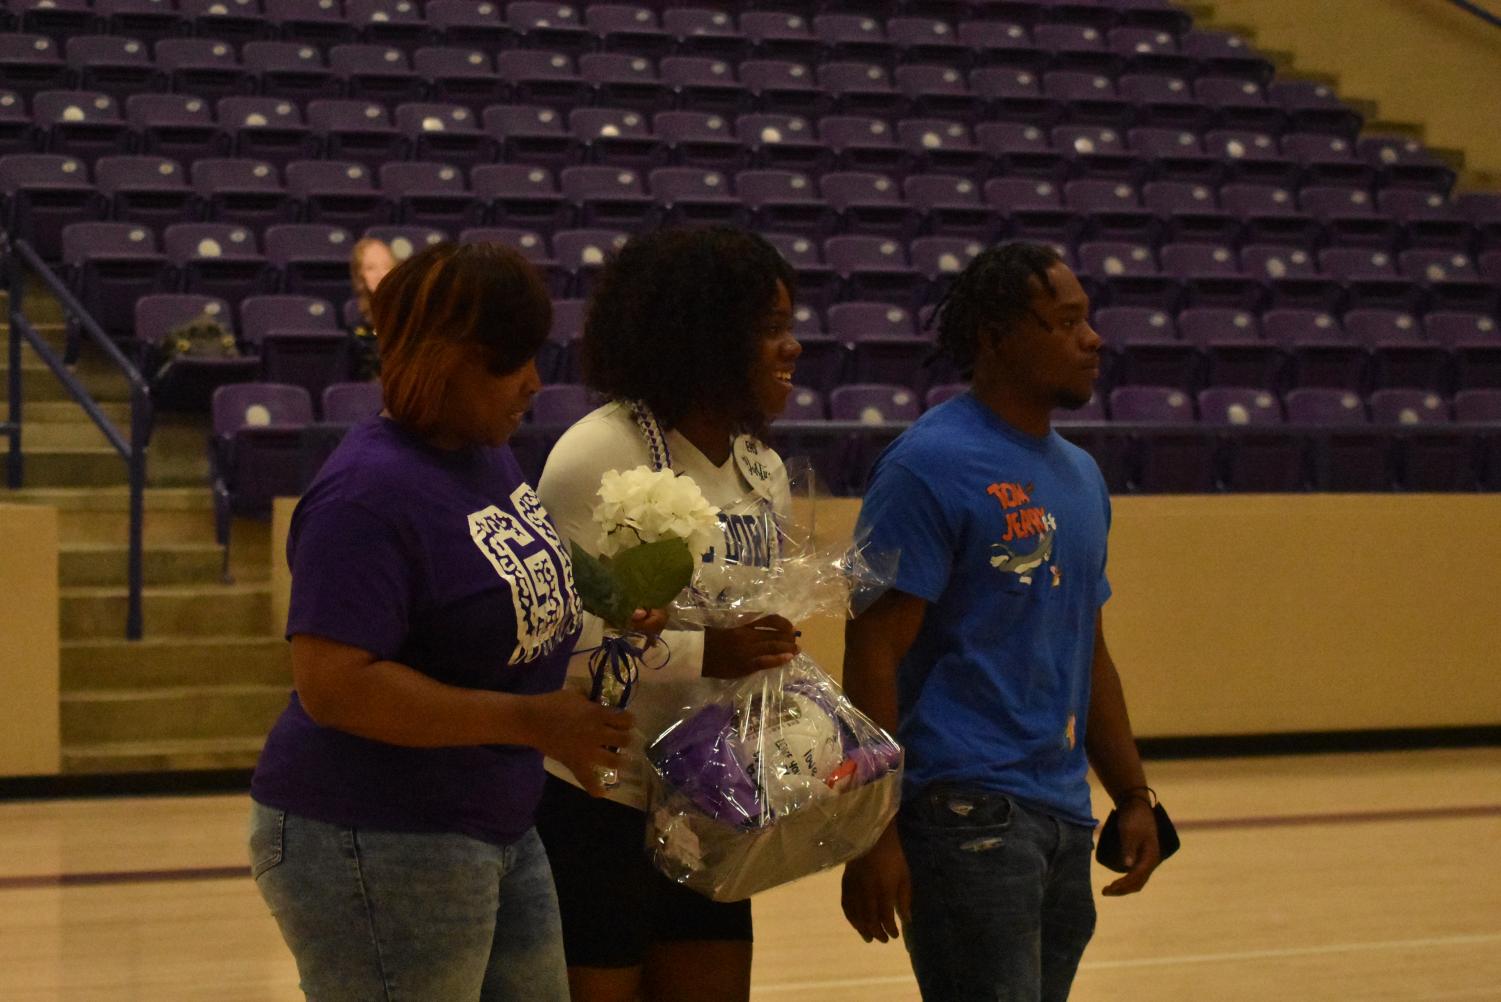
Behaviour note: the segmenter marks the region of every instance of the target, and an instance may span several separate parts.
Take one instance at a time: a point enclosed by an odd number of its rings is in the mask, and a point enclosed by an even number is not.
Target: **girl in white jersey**
[[[586,319],[582,348],[586,382],[610,401],[565,432],[546,462],[538,492],[562,535],[597,553],[600,538],[591,516],[602,474],[647,465],[689,475],[722,514],[719,538],[701,560],[769,564],[777,554],[776,518],[788,508],[787,478],[779,456],[761,441],[767,425],[786,405],[800,348],[792,333],[794,274],[780,254],[759,236],[728,228],[659,231],[633,238],[601,273]],[[644,853],[645,762],[639,744],[628,749],[619,784],[601,801],[584,795],[567,769],[552,761],[537,825],[553,865],[560,901],[574,1002],[748,999],[751,955],[750,902],[715,903],[657,874]],[[662,633],[670,658],[660,669],[644,669],[630,705],[639,732],[652,737],[671,722],[689,689],[709,679],[731,679],[789,662],[797,651],[794,625],[771,615],[741,629]],[[580,651],[597,644],[603,625],[587,616]],[[581,686],[587,675],[587,655],[577,655],[570,666],[570,681]]]

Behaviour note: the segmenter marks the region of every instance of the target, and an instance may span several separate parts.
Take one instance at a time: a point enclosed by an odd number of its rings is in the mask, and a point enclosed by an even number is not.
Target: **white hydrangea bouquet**
[[[590,657],[591,699],[606,705],[624,708],[628,703],[646,651],[647,638],[630,630],[634,610],[665,608],[691,583],[699,556],[713,544],[720,509],[708,503],[692,478],[644,466],[625,471],[607,471],[602,478],[592,516],[601,533],[598,557],[573,542],[571,548],[576,588],[585,609],[606,622],[606,636]]]

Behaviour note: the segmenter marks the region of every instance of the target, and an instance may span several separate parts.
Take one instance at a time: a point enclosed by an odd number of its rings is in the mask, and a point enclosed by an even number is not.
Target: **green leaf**
[[[626,629],[636,606],[631,602],[611,565],[583,549],[575,542],[570,541],[575,586],[585,609],[618,629]]]
[[[618,581],[625,597],[632,602],[634,608],[660,608],[671,602],[691,582],[695,563],[685,540],[675,538],[633,547],[617,554],[610,566],[610,570]]]

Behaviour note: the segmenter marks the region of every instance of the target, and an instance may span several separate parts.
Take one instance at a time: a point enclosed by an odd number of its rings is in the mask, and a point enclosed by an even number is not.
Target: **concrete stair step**
[[[123,741],[63,746],[62,751],[62,769],[67,774],[94,774],[254,768],[264,740],[264,735],[253,737],[232,737],[168,740]]]
[[[14,491],[0,492],[0,500],[12,503],[32,503],[56,507],[59,511],[59,532],[64,544],[98,543],[123,545],[127,538],[129,517],[129,491],[122,483],[108,487],[89,488],[32,486]],[[190,543],[210,543],[214,541],[213,495],[204,484],[191,487],[163,488],[148,487],[144,493],[144,535],[148,546]]]
[[[132,642],[116,638],[65,641],[60,648],[62,691],[188,686],[206,684],[291,686],[290,647],[284,639],[273,636],[155,636]]]
[[[283,685],[229,685],[89,690],[66,692],[60,698],[62,743],[66,746],[82,746],[116,742],[264,737],[287,703],[290,687]]]
[[[34,403],[29,403],[25,406],[23,416],[25,422],[28,443],[33,425],[72,423],[80,423],[95,427],[79,403],[70,398],[66,400]],[[129,430],[130,406],[128,402],[103,402],[98,405],[103,413],[122,430]]]
[[[170,545],[154,544],[143,549],[142,558],[143,583],[148,587],[191,583],[216,584],[222,580],[223,549],[210,541],[200,543]],[[63,587],[108,586],[123,587],[127,584],[128,548],[123,541],[118,544],[96,543],[62,545],[60,555],[60,582]],[[237,580],[250,583],[241,575]]]
[[[111,448],[105,433],[76,406],[77,418],[60,421],[44,421],[30,407],[23,414],[23,452],[29,454],[37,451],[59,449],[71,450],[76,449],[98,450]],[[112,421],[118,429],[128,437],[128,414],[124,422]]]
[[[25,458],[23,474],[25,483],[32,486],[89,487],[123,484],[127,478],[125,461],[110,447],[61,446],[39,447],[23,442],[22,452]],[[0,456],[9,455],[9,442],[7,438],[0,438]]]
[[[271,595],[269,584],[166,586],[145,589],[143,596],[143,627],[147,635],[270,635]],[[123,588],[113,587],[61,588],[61,635],[64,640],[123,636],[128,600]]]

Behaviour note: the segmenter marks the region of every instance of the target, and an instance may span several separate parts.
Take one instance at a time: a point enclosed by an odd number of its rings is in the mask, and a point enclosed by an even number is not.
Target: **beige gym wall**
[[[0,776],[49,775],[60,771],[59,679],[60,669],[59,613],[59,541],[57,512],[54,508],[0,503],[0,616],[0,676],[4,681],[7,702],[6,723],[0,727]]]

